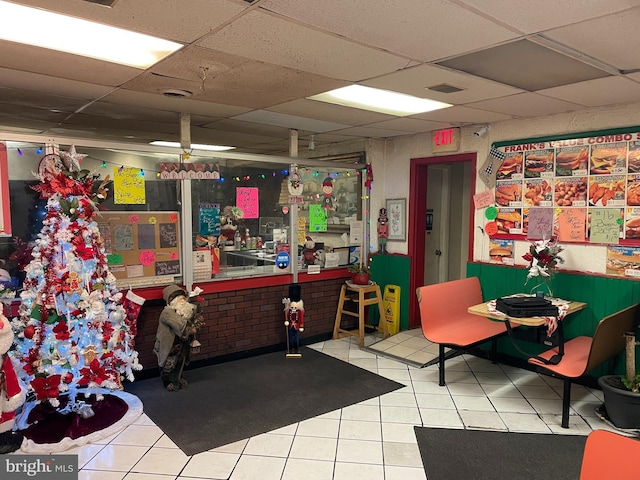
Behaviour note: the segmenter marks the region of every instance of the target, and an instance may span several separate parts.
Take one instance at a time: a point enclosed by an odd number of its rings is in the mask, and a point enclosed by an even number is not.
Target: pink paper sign
[[[259,218],[259,204],[258,197],[259,189],[256,187],[236,187],[236,206],[243,211],[243,218]]]
[[[562,208],[557,216],[558,226],[558,239],[562,242],[584,242],[585,237],[587,213],[585,208]]]
[[[494,197],[493,190],[486,190],[473,196],[474,204],[476,209],[487,207],[494,204]]]

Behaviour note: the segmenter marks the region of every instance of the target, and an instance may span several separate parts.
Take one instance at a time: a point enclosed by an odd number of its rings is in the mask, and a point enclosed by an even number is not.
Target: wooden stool
[[[359,337],[359,346],[364,347],[364,331],[365,327],[376,328],[376,325],[365,324],[365,307],[371,305],[377,304],[379,309],[380,317],[379,323],[384,337],[389,336],[385,317],[382,297],[379,285],[375,284],[369,285],[355,285],[350,282],[346,282],[341,288],[333,334],[333,339],[342,338],[346,336],[355,336]],[[340,327],[343,314],[358,318],[358,330],[345,330]],[[357,312],[346,310],[344,308],[345,300],[351,300],[357,303],[358,308]],[[357,296],[349,297],[346,294],[347,290],[357,292]]]

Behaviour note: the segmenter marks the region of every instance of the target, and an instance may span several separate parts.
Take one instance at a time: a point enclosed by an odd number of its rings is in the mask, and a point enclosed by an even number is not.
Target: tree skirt
[[[78,398],[91,406],[96,414],[86,419],[76,413],[62,414],[58,411],[64,407],[69,399],[60,397],[60,408],[53,408],[47,403],[27,403],[21,415],[19,428],[25,436],[19,452],[47,454],[66,451],[71,448],[94,442],[115,434],[134,422],[143,413],[143,406],[138,397],[125,392],[104,390],[99,392],[104,396],[103,400],[97,401],[95,394],[85,398],[83,394],[78,394]]]

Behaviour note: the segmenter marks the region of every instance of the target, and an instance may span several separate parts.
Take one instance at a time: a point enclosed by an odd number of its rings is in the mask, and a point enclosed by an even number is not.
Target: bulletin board
[[[108,267],[117,280],[125,280],[132,284],[154,284],[183,274],[180,255],[180,225],[178,212],[145,212],[100,212],[96,220],[104,244]]]

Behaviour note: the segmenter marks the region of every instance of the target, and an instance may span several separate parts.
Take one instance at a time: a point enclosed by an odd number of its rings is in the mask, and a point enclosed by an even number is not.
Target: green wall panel
[[[405,256],[391,255],[373,255],[370,261],[371,279],[380,285],[383,296],[386,285],[397,285],[400,289],[400,330],[405,330],[409,328],[409,317],[408,313],[409,305],[409,282],[411,262],[409,257]],[[372,306],[370,312],[370,321],[375,325],[379,316],[377,307]]]
[[[564,325],[565,337],[569,339],[581,335],[592,336],[599,321],[604,317],[629,306],[640,302],[640,282],[617,277],[594,276],[586,274],[560,273],[553,278],[551,286],[555,297],[588,303],[586,309],[568,317]],[[480,280],[485,300],[515,293],[528,292],[535,282],[531,281],[525,286],[527,269],[523,268],[488,264],[470,263],[467,266],[467,276],[477,276]],[[499,349],[501,353],[520,358],[524,357],[513,346],[508,338],[499,340]],[[518,345],[526,351],[535,354],[548,348],[543,345],[530,342],[518,341]],[[615,363],[615,371],[620,374],[624,372],[624,355],[620,354]],[[591,372],[591,376],[599,376],[606,373],[606,367],[602,366]]]

